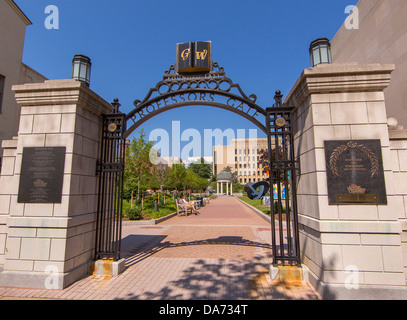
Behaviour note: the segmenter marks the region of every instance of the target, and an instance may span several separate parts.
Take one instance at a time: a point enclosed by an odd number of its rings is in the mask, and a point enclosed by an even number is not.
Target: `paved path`
[[[307,284],[295,284],[289,286],[272,282],[266,268],[271,262],[270,236],[271,232],[270,225],[251,210],[232,197],[222,197],[211,201],[208,206],[201,208],[199,216],[193,215],[172,218],[156,226],[123,226],[122,256],[126,258],[126,271],[117,277],[92,276],[86,277],[64,290],[43,290],[0,288],[0,299],[7,297],[22,298],[84,300],[98,299],[109,300],[119,299],[200,300],[299,299],[318,299],[317,293]]]

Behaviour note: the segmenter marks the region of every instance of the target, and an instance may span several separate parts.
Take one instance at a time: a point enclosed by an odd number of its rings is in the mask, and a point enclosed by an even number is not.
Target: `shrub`
[[[126,210],[126,217],[131,220],[141,220],[142,218],[142,209],[139,207],[135,206],[132,208],[130,208]]]

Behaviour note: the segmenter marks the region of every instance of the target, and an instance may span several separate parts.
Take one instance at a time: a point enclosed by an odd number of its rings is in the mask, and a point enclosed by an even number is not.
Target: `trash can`
[[[197,197],[196,200],[201,202],[199,202],[200,207],[203,207],[204,205],[203,201],[203,197]]]

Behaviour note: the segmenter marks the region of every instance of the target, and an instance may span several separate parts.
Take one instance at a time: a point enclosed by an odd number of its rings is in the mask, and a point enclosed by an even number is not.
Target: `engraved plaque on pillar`
[[[62,199],[62,192],[64,171],[66,147],[35,147],[33,148],[24,148],[23,153],[19,188],[18,199],[18,203],[61,203]]]
[[[384,174],[380,140],[343,140],[341,141],[325,141],[325,149],[327,173],[328,195],[330,205],[341,204],[387,204],[387,198]]]

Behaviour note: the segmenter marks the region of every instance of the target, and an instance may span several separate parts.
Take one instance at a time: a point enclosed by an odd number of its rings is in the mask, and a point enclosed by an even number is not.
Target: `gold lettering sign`
[[[177,67],[176,69],[178,74],[198,73],[202,73],[206,72],[208,73],[212,70],[211,51],[211,42],[192,42],[190,43],[185,43],[177,44]]]
[[[189,48],[184,50],[183,50],[181,54],[181,59],[182,57],[183,61],[185,61],[189,58],[191,51]]]
[[[199,60],[205,60],[208,54],[208,50],[203,50],[202,52],[198,52],[197,50],[196,55],[196,59]]]

